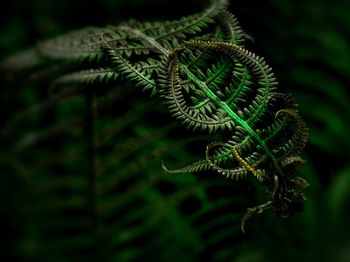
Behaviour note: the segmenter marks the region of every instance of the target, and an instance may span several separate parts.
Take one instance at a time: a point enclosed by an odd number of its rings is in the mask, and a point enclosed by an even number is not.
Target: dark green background
[[[126,140],[133,137],[139,144],[143,139],[141,133],[160,138],[152,142],[152,146],[135,149],[109,170],[109,177],[113,177],[118,170],[124,170],[132,178],[124,180],[100,199],[101,205],[119,203],[119,208],[108,221],[102,221],[104,231],[98,241],[92,239],[73,218],[86,216],[99,217],[93,213],[75,212],[73,208],[55,215],[44,201],[52,197],[52,210],[65,207],[66,196],[80,191],[79,182],[46,178],[45,171],[56,169],[55,165],[38,174],[34,166],[55,156],[56,143],[65,143],[65,152],[81,145],[75,140],[53,140],[33,149],[29,149],[17,158],[7,156],[7,149],[24,134],[17,134],[1,140],[1,209],[2,255],[23,261],[98,261],[145,261],[147,257],[151,261],[192,261],[206,258],[215,261],[329,261],[350,262],[350,162],[349,115],[350,61],[350,1],[282,0],[254,1],[231,1],[230,10],[235,14],[244,30],[254,41],[248,41],[247,48],[264,57],[274,70],[281,91],[294,94],[300,106],[300,111],[310,128],[310,140],[306,147],[304,157],[307,162],[299,173],[312,184],[306,194],[308,199],[303,212],[290,219],[280,219],[268,213],[248,221],[248,235],[239,233],[239,218],[245,208],[264,201],[263,195],[256,192],[250,183],[232,181],[219,176],[200,178],[189,175],[161,178],[166,175],[161,171],[159,158],[149,165],[143,164],[147,155],[165,151],[163,159],[174,160],[173,166],[179,166],[192,155],[184,142],[176,143],[176,135],[168,133],[173,120],[165,115],[164,126],[152,122],[153,108],[161,101],[146,102],[148,94],[137,96],[129,95],[118,117],[134,108],[149,112],[117,136],[111,143],[125,140],[121,150],[135,147],[135,142]],[[205,2],[190,0],[169,1],[135,0],[123,1],[111,0],[95,1],[11,0],[1,9],[0,59],[32,46],[38,41],[88,26],[103,26],[131,18],[154,20],[174,19],[202,10]],[[1,87],[1,115],[5,121],[15,116],[18,111],[40,100],[40,89],[31,85],[14,90]],[[68,107],[63,107],[54,121],[62,121],[72,113],[83,109],[79,101]],[[90,169],[83,166],[88,162],[83,160],[67,166],[62,172],[81,173]],[[53,122],[41,121],[30,131],[38,132]],[[84,199],[70,199],[75,210],[85,205]],[[233,202],[233,208],[214,209],[221,201]],[[112,223],[120,219],[127,221],[118,226]],[[193,151],[194,160],[203,151]],[[61,188],[58,195],[52,193],[57,187]],[[142,171],[132,171],[136,164]],[[145,205],[148,209],[138,213]],[[190,130],[184,136],[192,136]],[[173,130],[182,130],[178,125]]]

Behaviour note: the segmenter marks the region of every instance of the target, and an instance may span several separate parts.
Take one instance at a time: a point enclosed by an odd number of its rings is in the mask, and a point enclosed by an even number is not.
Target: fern
[[[304,191],[309,183],[295,175],[304,162],[300,156],[307,140],[308,130],[292,97],[279,92],[274,74],[264,59],[245,49],[243,45],[245,36],[236,19],[227,9],[227,1],[214,1],[204,12],[173,21],[161,22],[139,22],[132,20],[104,28],[88,28],[39,43],[36,48],[4,61],[0,67],[7,75],[26,74],[31,75],[49,66],[59,66],[60,70],[53,71],[42,80],[39,74],[34,78],[54,88],[63,87],[70,91],[44,101],[8,122],[0,135],[12,137],[16,141],[10,153],[14,155],[9,164],[23,157],[24,161],[23,176],[38,174],[38,196],[45,190],[54,192],[52,199],[33,209],[39,213],[43,210],[47,217],[56,204],[57,218],[68,219],[64,215],[80,208],[73,216],[79,233],[71,232],[67,238],[58,239],[57,247],[64,255],[91,246],[98,247],[94,259],[112,257],[116,260],[139,259],[146,253],[163,247],[175,238],[184,238],[179,232],[185,232],[186,246],[193,245],[192,258],[204,247],[196,246],[198,235],[228,221],[240,221],[235,212],[224,212],[222,217],[194,230],[179,222],[180,214],[171,214],[171,207],[179,205],[194,194],[201,203],[206,203],[211,186],[225,191],[231,184],[219,179],[199,179],[204,173],[219,174],[235,180],[255,178],[268,194],[269,198],[265,203],[248,209],[241,220],[241,231],[248,217],[270,208],[281,216],[290,216],[304,201]],[[162,241],[155,241],[138,253],[123,251],[123,245],[130,245],[146,235],[151,236],[154,231],[162,235]],[[47,140],[61,153],[47,151],[47,157],[40,160],[33,170],[25,161],[33,159],[27,151],[40,152]],[[200,211],[205,215],[228,204],[247,205],[237,192],[237,200],[222,199]],[[157,183],[170,183],[180,190],[164,197],[157,189]],[[166,173],[199,173],[199,178],[192,176],[165,176],[159,171],[161,159]],[[170,114],[190,130],[183,131],[164,115],[164,104]],[[227,236],[221,231],[208,240],[207,245],[215,245]],[[186,166],[170,170],[165,163],[181,166],[181,155],[194,162]],[[156,260],[170,259],[176,250],[169,249],[163,254],[155,255]],[[157,223],[175,226],[172,232],[158,232]],[[48,231],[65,226],[56,219],[47,223]],[[193,144],[201,151],[201,159],[187,151]],[[35,128],[43,118],[50,127],[37,132]],[[155,97],[154,101],[145,102],[146,98],[138,89],[143,90]],[[57,165],[67,170],[53,171],[51,178],[44,175]],[[152,120],[145,121],[149,116],[168,123],[164,127]],[[22,122],[28,124],[23,134],[15,127]],[[33,112],[41,112],[39,119],[25,119]],[[200,212],[189,218],[192,223],[200,219]],[[44,246],[45,238],[39,235],[36,240]],[[61,193],[66,191],[67,199],[60,199]],[[32,63],[23,62],[24,55],[29,60],[34,59]],[[85,220],[87,212],[91,215],[91,222]],[[177,154],[173,154],[168,148],[177,148]],[[89,163],[84,167],[75,164],[82,162]],[[44,188],[52,180],[53,188]],[[129,137],[120,142],[117,137]],[[74,147],[69,146],[71,141],[76,141]],[[76,86],[87,88],[77,91]],[[178,138],[172,132],[180,132]],[[130,180],[136,180],[132,187]]]
[[[40,55],[51,60],[57,60],[99,62],[103,56],[108,58],[107,69],[92,69],[61,76],[53,84],[64,84],[78,82],[82,84],[115,81],[119,75],[142,87],[154,96],[159,92],[166,100],[170,113],[194,131],[198,129],[211,133],[227,131],[231,133],[240,130],[242,138],[231,143],[219,143],[224,149],[215,149],[213,160],[209,155],[212,146],[208,147],[205,162],[201,161],[177,172],[200,170],[211,168],[229,177],[242,177],[250,170],[259,180],[264,181],[273,199],[273,209],[278,213],[288,213],[290,204],[303,199],[301,191],[287,186],[294,165],[286,159],[296,159],[305,144],[307,128],[292,104],[285,103],[279,111],[269,111],[267,107],[268,99],[275,96],[277,83],[271,69],[263,59],[239,46],[242,41],[242,31],[233,15],[223,9],[225,4],[216,2],[201,14],[191,16],[175,22],[155,23],[140,23],[133,21],[118,26],[105,29],[89,28],[38,45],[38,51]],[[273,124],[274,118],[270,115],[278,117],[280,112],[286,113],[284,125]],[[211,40],[211,34],[215,34],[215,41]],[[200,40],[186,40],[200,37]],[[188,104],[189,97],[193,103]],[[200,35],[206,30],[205,36]],[[208,31],[208,26],[213,28]],[[296,193],[296,197],[291,196]]]
[[[217,162],[210,160],[207,152],[207,162],[215,170],[229,177],[240,177],[246,174],[240,169],[230,169],[218,167],[218,163],[234,167],[239,163],[261,180],[266,179],[274,202],[270,204],[257,209],[250,209],[247,213],[253,213],[271,207],[279,214],[289,212],[287,202],[304,201],[301,191],[296,192],[301,194],[292,201],[286,192],[294,192],[294,189],[287,189],[286,173],[290,173],[290,165],[286,165],[286,158],[293,157],[292,153],[298,155],[299,149],[305,146],[307,130],[297,111],[292,108],[296,106],[286,101],[284,106],[288,108],[273,112],[268,112],[267,108],[268,98],[275,96],[276,81],[270,69],[264,60],[234,44],[229,43],[198,40],[196,41],[185,42],[185,47],[199,48],[206,51],[213,50],[219,54],[210,54],[216,58],[221,54],[225,55],[233,63],[238,60],[240,65],[245,65],[256,86],[255,91],[248,87],[245,91],[250,92],[246,97],[252,97],[249,105],[248,99],[243,100],[240,107],[236,106],[238,101],[230,99],[231,103],[227,105],[225,96],[221,91],[224,87],[220,88],[211,82],[224,70],[208,71],[208,75],[203,74],[200,68],[189,70],[186,65],[179,65],[181,49],[175,50],[164,64],[161,76],[166,100],[170,111],[176,117],[180,119],[188,126],[194,129],[199,128],[213,132],[213,125],[224,130],[233,131],[239,126],[244,133],[241,140],[233,144],[220,144],[225,147],[229,147],[236,159],[229,158],[226,150],[217,153]],[[192,84],[191,88],[197,97],[196,105],[211,103],[210,107],[214,112],[211,118],[207,118],[209,113],[196,111],[186,103],[180,82],[190,81]],[[286,112],[297,121],[293,125],[293,119],[289,119],[282,129],[278,124],[269,126],[269,119],[274,113],[277,118],[280,112]],[[239,146],[245,154],[250,151],[250,155],[265,156],[263,161],[258,157],[250,157],[250,163],[244,160],[235,149]],[[203,169],[203,161],[187,168],[178,170],[179,172]],[[295,131],[289,141],[285,127],[289,129],[294,125]],[[273,142],[276,138],[280,139],[279,147],[273,148]],[[226,90],[226,96],[231,97],[230,91],[235,92],[238,88],[233,86],[232,90]],[[268,139],[258,134],[255,130],[260,125],[259,132],[264,133]],[[296,151],[290,150],[295,144]],[[268,125],[266,131],[262,125]],[[227,82],[219,81],[226,86]],[[187,78],[181,80],[180,75]],[[242,231],[244,226],[244,218],[242,224]],[[262,171],[257,171],[258,167]],[[234,64],[230,67],[235,68]],[[195,74],[199,74],[198,78]]]

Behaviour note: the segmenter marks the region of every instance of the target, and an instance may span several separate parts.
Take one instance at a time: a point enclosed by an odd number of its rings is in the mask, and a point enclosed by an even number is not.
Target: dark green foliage
[[[133,20],[106,27],[91,27],[38,43],[35,48],[5,60],[2,64],[2,119],[0,164],[3,182],[1,190],[4,197],[4,230],[10,237],[4,253],[22,261],[180,261],[210,260],[220,261],[322,261],[324,252],[337,261],[346,261],[344,254],[333,250],[346,250],[346,230],[336,231],[336,223],[346,225],[346,217],[342,216],[348,193],[348,167],[340,165],[338,147],[346,154],[347,136],[340,136],[347,121],[346,113],[348,101],[345,85],[317,68],[310,69],[307,63],[294,67],[288,61],[319,59],[319,54],[307,45],[290,48],[290,42],[258,41],[260,26],[279,19],[254,12],[259,8],[248,8],[257,29],[247,28],[256,37],[256,46],[266,45],[264,55],[280,77],[290,76],[291,82],[285,80],[278,86],[270,68],[264,60],[250,52],[252,45],[223,1],[217,1],[202,12],[174,21],[141,22]],[[301,175],[309,180],[312,188],[307,193],[306,210],[292,219],[283,221],[267,212],[248,221],[248,235],[241,234],[239,224],[246,208],[267,201],[260,209],[271,208],[278,214],[283,216],[298,210],[305,187],[305,181],[295,175],[303,161],[300,155],[307,139],[307,126],[300,116],[304,114],[312,129],[311,142]],[[327,187],[318,180],[331,176],[322,172],[320,158],[314,158],[315,151],[323,152],[333,167],[331,185]],[[324,55],[324,59],[340,72],[347,72],[346,66]],[[322,109],[314,93],[323,94],[323,101],[333,101],[336,106]],[[319,37],[300,22],[294,22],[302,28],[299,36]],[[339,246],[319,249],[331,239],[338,239]],[[286,93],[296,93],[300,106],[300,115],[294,99]],[[236,14],[245,14],[238,3],[232,9]],[[282,31],[278,25],[269,27],[277,35]],[[282,13],[287,9],[270,0]],[[232,120],[232,111],[244,122]],[[256,212],[259,208],[249,211],[245,218]],[[278,49],[296,50],[286,54]],[[339,91],[331,93],[329,86]],[[292,203],[286,207],[286,197]],[[169,176],[162,168],[168,173],[183,173]],[[338,158],[329,157],[332,151]],[[219,173],[235,180],[225,179]],[[328,128],[319,128],[320,123]]]

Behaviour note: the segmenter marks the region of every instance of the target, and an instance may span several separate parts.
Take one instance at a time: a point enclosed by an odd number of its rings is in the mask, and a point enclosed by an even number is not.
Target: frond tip
[[[178,173],[179,174],[192,173],[196,172],[205,171],[209,169],[210,168],[206,160],[201,160],[199,161],[198,161],[183,167],[175,169],[170,169],[165,165],[163,161],[161,162],[162,164],[162,168],[165,172],[170,174],[174,174]]]
[[[260,214],[266,210],[267,209],[272,208],[273,201],[269,201],[265,203],[252,208],[248,208],[245,213],[241,220],[241,231],[242,233],[246,233],[245,228],[245,224],[247,220],[251,217],[256,214]]]

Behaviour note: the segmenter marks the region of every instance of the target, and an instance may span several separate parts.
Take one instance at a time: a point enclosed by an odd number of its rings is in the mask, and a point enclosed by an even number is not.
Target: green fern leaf
[[[54,86],[63,85],[68,85],[66,84],[75,85],[80,84],[82,85],[89,84],[104,83],[116,81],[118,79],[119,75],[115,69],[109,68],[101,68],[97,69],[93,69],[85,70],[61,76],[54,81],[52,85]]]

